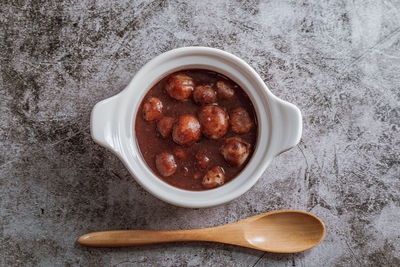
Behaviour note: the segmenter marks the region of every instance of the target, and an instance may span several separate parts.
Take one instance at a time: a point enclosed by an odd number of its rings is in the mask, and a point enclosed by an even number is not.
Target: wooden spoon
[[[78,240],[81,245],[96,247],[118,247],[181,241],[204,241],[217,242],[236,245],[270,252],[281,253],[291,253],[300,252],[311,248],[321,242],[325,234],[325,227],[322,221],[316,216],[306,212],[290,210],[283,210],[265,213],[239,221],[235,223],[209,228],[189,230],[164,231],[144,230],[122,230],[98,232],[89,233],[81,236]]]

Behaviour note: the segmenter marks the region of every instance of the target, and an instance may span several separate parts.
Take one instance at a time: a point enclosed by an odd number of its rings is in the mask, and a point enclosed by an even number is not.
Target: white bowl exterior
[[[277,98],[271,93],[257,73],[246,62],[231,54],[214,48],[196,47],[187,47],[169,51],[155,58],[146,64],[135,76],[127,87],[119,94],[96,104],[92,112],[91,125],[91,131],[94,140],[112,151],[120,158],[138,183],[155,196],[167,202],[178,206],[194,208],[207,207],[223,204],[240,196],[252,187],[260,177],[274,156],[297,144],[301,135],[301,117],[300,112],[295,106]],[[143,159],[136,141],[134,127],[139,105],[149,89],[164,77],[174,72],[186,69],[207,69],[223,74],[231,79],[244,89],[252,101],[257,114],[258,126],[258,138],[256,148],[250,161],[241,173],[229,183],[215,189],[203,191],[193,191],[183,190],[172,186],[159,179],[149,168]]]

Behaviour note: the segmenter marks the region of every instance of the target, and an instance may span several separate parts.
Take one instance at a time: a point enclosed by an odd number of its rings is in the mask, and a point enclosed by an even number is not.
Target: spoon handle
[[[94,232],[83,235],[78,239],[78,243],[86,246],[97,247],[119,247],[139,245],[183,241],[211,241],[209,228],[207,229],[184,230],[168,231],[142,230],[120,230],[110,231]]]

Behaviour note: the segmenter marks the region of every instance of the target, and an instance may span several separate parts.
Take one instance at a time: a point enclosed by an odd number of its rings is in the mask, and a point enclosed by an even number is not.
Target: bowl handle
[[[275,127],[276,141],[275,152],[276,156],[292,148],[298,144],[300,140],[302,133],[302,117],[299,108],[292,104],[276,97],[276,104],[277,109],[276,116],[278,116],[277,120],[281,122],[281,127]]]
[[[118,95],[114,96],[99,102],[95,105],[91,113],[91,134],[94,141],[104,147],[107,148],[116,153],[120,152],[120,146],[118,140],[118,120],[116,119],[119,100]]]

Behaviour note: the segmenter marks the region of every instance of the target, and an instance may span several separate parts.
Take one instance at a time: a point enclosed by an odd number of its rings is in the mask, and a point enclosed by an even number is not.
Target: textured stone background
[[[313,266],[400,266],[400,2],[396,0],[346,1],[189,1],[101,1],[87,0],[77,1],[2,0],[0,7],[0,266]],[[276,158],[256,185],[247,193],[231,203],[213,208],[197,210],[174,207],[155,199],[138,185],[116,157],[92,141],[89,132],[89,114],[94,104],[121,91],[141,66],[155,56],[170,49],[190,45],[210,46],[223,49],[241,57],[254,67],[276,95],[299,106],[304,116],[304,130],[302,140],[298,146]],[[95,249],[82,247],[75,242],[78,236],[87,232],[108,229],[179,229],[220,225],[276,209],[300,209],[314,213],[323,219],[327,227],[327,234],[323,243],[309,251],[292,255],[276,255],[228,245],[204,243],[182,243],[118,249]]]

